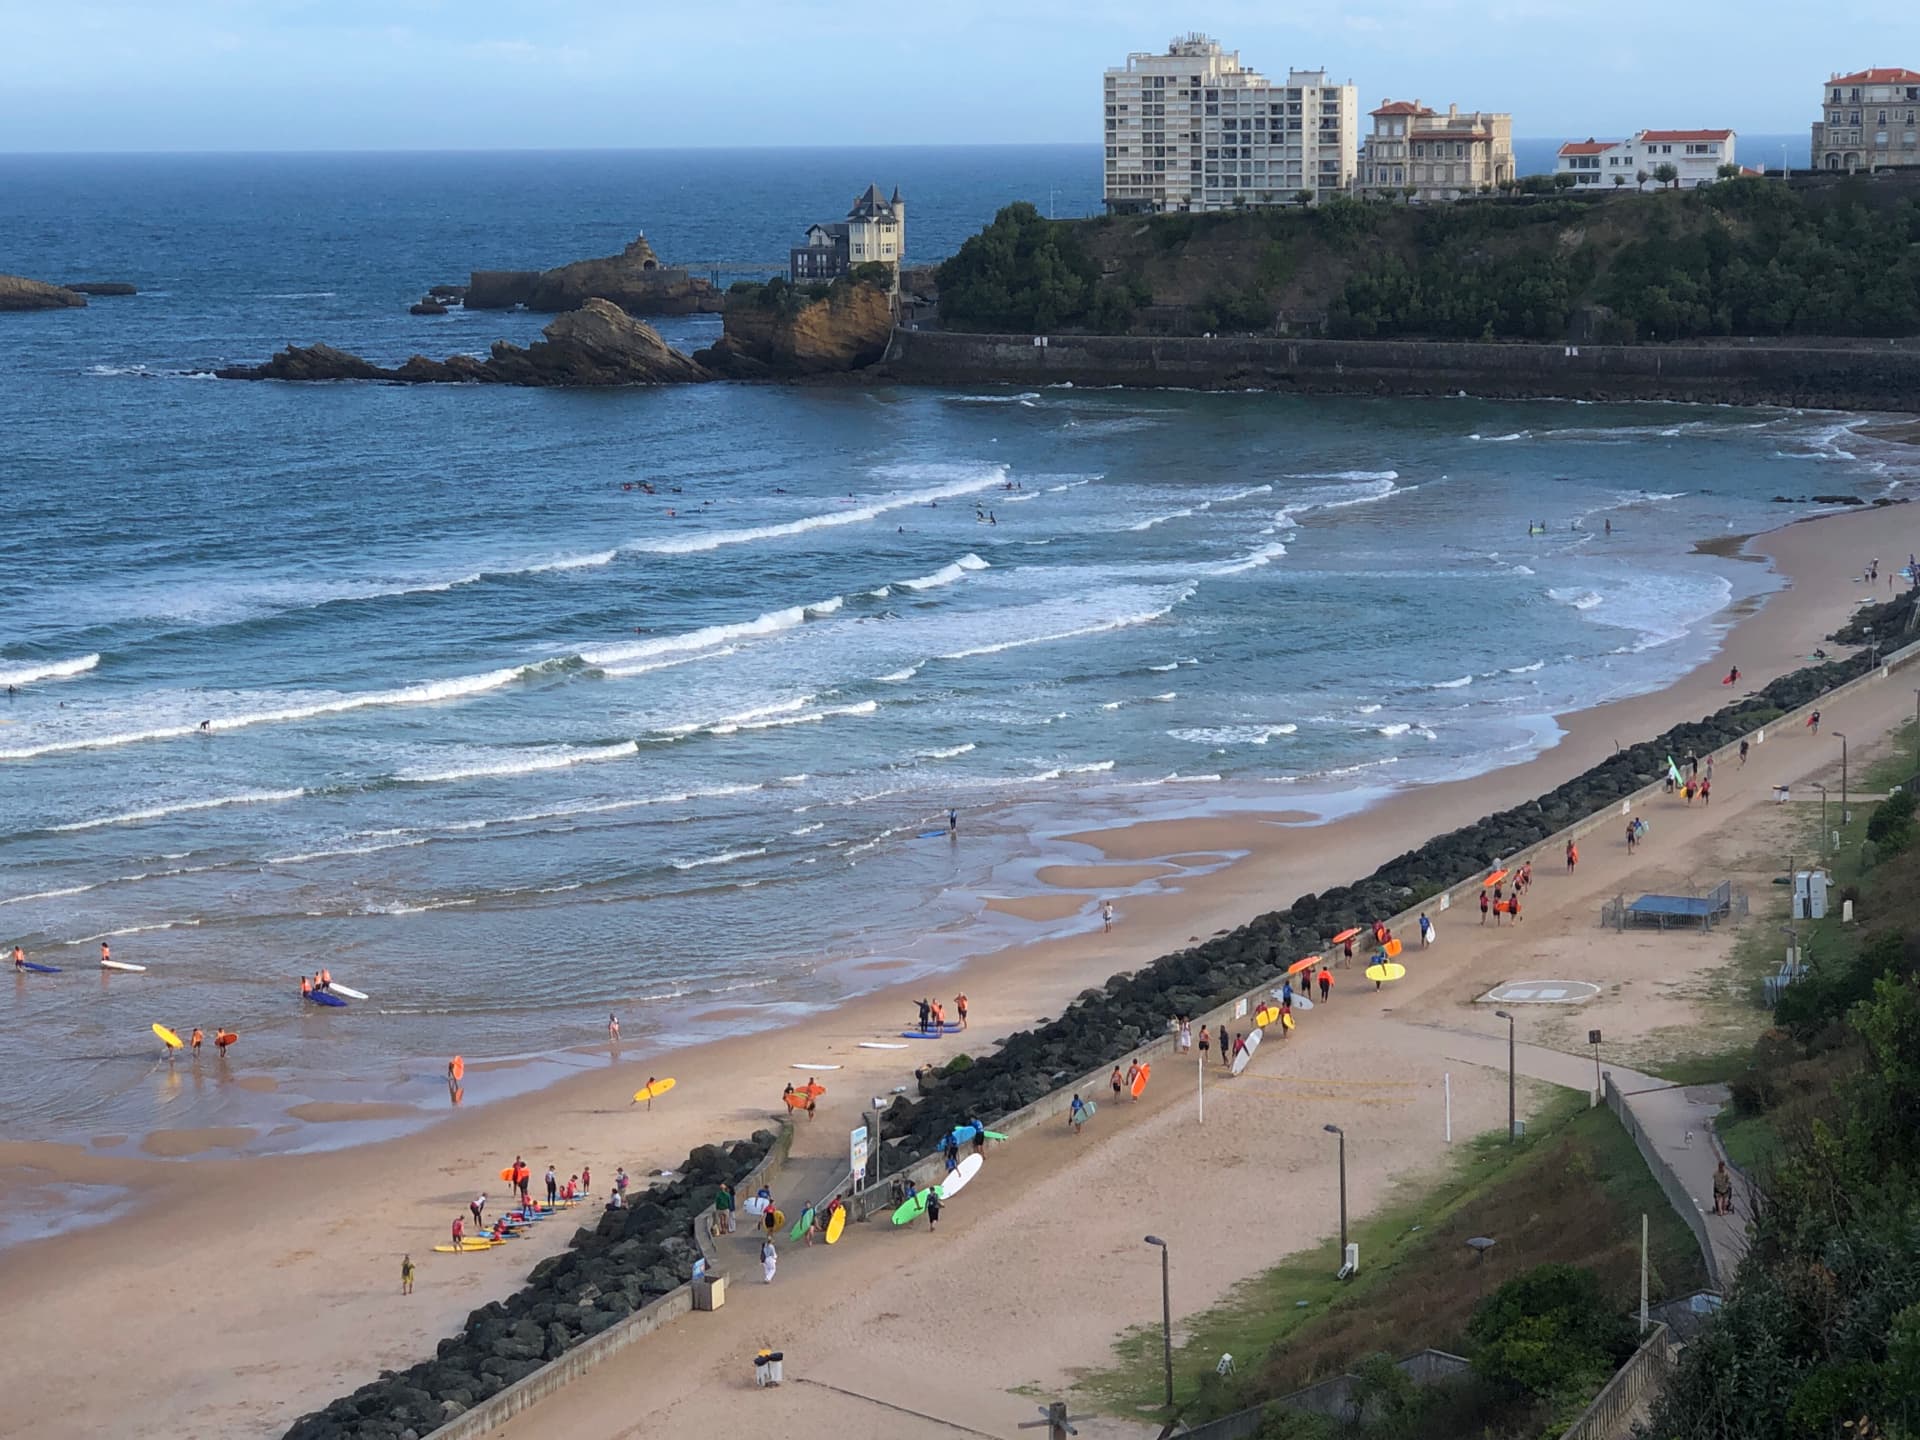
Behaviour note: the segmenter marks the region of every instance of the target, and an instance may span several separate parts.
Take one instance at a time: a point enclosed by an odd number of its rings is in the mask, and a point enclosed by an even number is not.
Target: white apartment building
[[[1284,83],[1271,81],[1205,35],[1195,33],[1172,41],[1165,53],[1132,53],[1125,66],[1108,69],[1104,75],[1105,205],[1110,212],[1202,211],[1296,203],[1302,191],[1314,197],[1346,190],[1356,173],[1358,146],[1357,90],[1352,83],[1332,84],[1325,71],[1290,71]]]
[[[1874,68],[1850,74],[1831,76],[1823,92],[1822,118],[1812,124],[1811,157],[1815,169],[1846,170],[1920,166],[1920,73],[1902,68]]]
[[[1659,166],[1671,163],[1677,171],[1679,188],[1692,188],[1718,180],[1721,165],[1736,164],[1736,132],[1724,129],[1702,130],[1643,130],[1627,140],[1599,141],[1593,138],[1561,145],[1556,162],[1556,173],[1572,173],[1577,188],[1638,186],[1642,172],[1651,180]]]

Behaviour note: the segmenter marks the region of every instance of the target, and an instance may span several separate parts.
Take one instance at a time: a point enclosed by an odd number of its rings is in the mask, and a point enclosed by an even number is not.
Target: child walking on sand
[[[412,1295],[414,1286],[415,1267],[409,1253],[403,1257],[400,1269],[402,1290],[402,1295]]]

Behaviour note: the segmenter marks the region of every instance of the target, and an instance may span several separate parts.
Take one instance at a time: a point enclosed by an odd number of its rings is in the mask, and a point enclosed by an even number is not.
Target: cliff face
[[[483,383],[530,386],[609,386],[695,382],[715,378],[706,369],[665,343],[653,329],[607,300],[592,298],[545,326],[544,339],[524,348],[498,340],[485,360],[458,354],[441,361],[418,355],[391,370],[325,344],[289,347],[262,365],[229,367],[215,372],[221,379],[309,381],[330,380],[379,380],[406,383]]]
[[[79,307],[88,304],[84,296],[70,289],[13,275],[0,275],[0,311],[23,311]]]
[[[764,302],[766,290],[758,289],[730,294],[724,313],[724,335],[714,347],[696,353],[695,359],[717,372],[735,378],[843,373],[871,366],[885,353],[894,323],[893,302],[886,290],[876,286],[845,281],[837,282],[827,297],[792,308]]]
[[[708,281],[689,275],[686,270],[662,265],[643,235],[629,244],[620,255],[585,259],[543,271],[472,271],[464,303],[471,309],[499,309],[520,305],[537,312],[554,313],[577,309],[589,298],[607,299],[631,314],[683,314],[721,310],[723,297]]]

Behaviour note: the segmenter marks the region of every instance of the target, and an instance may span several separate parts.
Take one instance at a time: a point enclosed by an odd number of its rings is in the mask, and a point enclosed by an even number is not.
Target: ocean
[[[1712,653],[1728,606],[1772,584],[1764,568],[1693,553],[1694,543],[1807,514],[1774,494],[1883,493],[1910,474],[1900,453],[1856,434],[1857,417],[1719,408],[1125,392],[713,386],[615,393],[219,383],[196,372],[320,339],[387,361],[531,338],[543,316],[404,313],[429,283],[613,251],[642,229],[669,261],[766,259],[873,181],[908,196],[910,255],[937,257],[1015,197],[1085,209],[1091,179],[1076,147],[1020,149],[501,155],[0,158],[0,268],[52,279],[132,280],[143,292],[71,312],[0,316],[9,443],[0,452],[0,734],[0,941],[64,972],[10,980],[0,1070],[13,1138],[91,1139],[107,1154],[153,1128],[252,1125],[257,1149],[309,1149],[384,1132],[285,1121],[301,1100],[403,1101],[435,1115],[447,1055],[542,1062],[490,1073],[486,1098],[586,1063],[614,1013],[630,1041],[676,1044],[779,1020],[1040,931],[982,909],[986,897],[1024,893],[1060,835],[1126,819],[1254,808],[1344,813],[1406,786],[1517,762],[1555,740],[1554,714],[1665,684]],[[229,1070],[156,1067],[150,1023],[241,1032]],[[296,978],[323,965],[373,998],[341,1012],[301,1007]],[[718,334],[715,317],[661,322],[686,347]],[[100,976],[100,943],[148,974]]]

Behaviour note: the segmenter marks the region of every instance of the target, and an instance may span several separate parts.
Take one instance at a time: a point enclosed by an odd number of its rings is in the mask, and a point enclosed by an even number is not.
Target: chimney
[[[1458,107],[1457,103],[1450,103],[1449,108],[1449,120],[1457,119],[1458,113]]]

